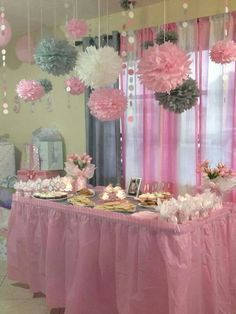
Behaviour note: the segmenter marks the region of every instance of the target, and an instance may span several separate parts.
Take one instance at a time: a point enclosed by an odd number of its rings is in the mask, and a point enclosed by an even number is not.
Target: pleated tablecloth
[[[8,235],[8,273],[10,279],[28,284],[33,292],[44,292],[50,308],[66,307],[66,314],[236,314],[236,209],[234,204],[227,203],[222,210],[215,212],[209,217],[182,225],[176,225],[155,219],[145,220],[127,215],[71,206],[48,201],[15,197],[12,206]]]

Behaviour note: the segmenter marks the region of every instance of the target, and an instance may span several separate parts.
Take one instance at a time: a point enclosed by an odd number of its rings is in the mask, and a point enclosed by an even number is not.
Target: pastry
[[[77,196],[74,196],[67,201],[70,203],[70,204],[83,207],[84,206],[88,207],[92,207],[95,206],[95,203],[85,196],[75,195]]]
[[[82,189],[77,192],[79,195],[89,196],[93,196],[94,194],[94,192],[92,190],[85,188]]]

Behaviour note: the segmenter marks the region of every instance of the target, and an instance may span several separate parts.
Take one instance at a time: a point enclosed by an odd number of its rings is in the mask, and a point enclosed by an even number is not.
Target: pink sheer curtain
[[[127,50],[127,63],[121,78],[121,86],[129,100],[128,110],[123,118],[122,125],[123,147],[123,166],[126,185],[132,176],[142,177],[144,185],[150,186],[154,183],[168,183],[173,187],[182,187],[200,184],[200,175],[196,173],[196,166],[206,158],[215,163],[222,161],[236,170],[236,143],[235,134],[236,120],[235,116],[236,96],[236,86],[235,63],[224,66],[213,63],[209,56],[209,50],[216,41],[224,39],[224,17],[221,15],[208,18],[202,18],[189,22],[186,29],[180,23],[175,26],[179,35],[179,46],[190,54],[192,61],[191,77],[197,80],[201,93],[196,107],[181,114],[171,113],[158,104],[154,97],[153,93],[144,88],[140,83],[136,74],[138,60],[143,54],[145,41],[154,41],[158,29],[148,29],[140,30],[134,33],[136,39],[135,48],[130,53],[126,38],[122,36],[121,51]],[[228,40],[236,37],[236,16],[234,12],[230,17]]]

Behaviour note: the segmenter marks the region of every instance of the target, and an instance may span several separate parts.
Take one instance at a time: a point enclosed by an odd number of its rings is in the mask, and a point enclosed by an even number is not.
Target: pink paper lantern
[[[88,107],[90,108],[90,112],[93,116],[99,120],[104,121],[110,121],[118,119],[120,119],[127,108],[127,99],[122,91],[117,89],[111,88],[101,88],[94,90],[91,95],[89,100]]]
[[[70,78],[65,80],[65,83],[66,91],[72,95],[78,95],[82,94],[85,90],[86,87],[85,86],[83,82],[77,77],[74,76]]]
[[[72,39],[78,39],[83,37],[87,35],[89,28],[87,22],[84,20],[78,20],[74,18],[71,18],[67,23],[65,27],[65,30],[68,36]]]
[[[11,27],[7,20],[5,19],[4,18],[2,26],[3,24],[5,27],[5,29],[4,30],[0,30],[0,47],[3,47],[7,45],[10,41],[12,37],[12,32]]]
[[[43,86],[37,81],[33,80],[25,80],[23,79],[17,84],[16,89],[17,94],[19,97],[20,98],[27,102],[30,101],[35,101],[41,99],[44,95],[45,94]]]
[[[210,54],[211,60],[216,63],[222,64],[229,63],[235,61],[236,61],[236,44],[234,41],[230,40],[228,41],[218,41],[212,48]]]
[[[168,93],[179,85],[183,84],[183,81],[187,79],[190,73],[190,67],[191,61],[189,56],[182,50],[174,44],[170,42],[166,42],[161,45],[156,45],[146,50],[143,57],[140,61],[138,67],[138,72],[141,83],[147,88],[152,91],[163,93]]]
[[[34,57],[33,57],[35,50],[35,44],[32,38],[30,36],[29,41],[27,35],[24,36],[18,39],[15,48],[15,52],[17,57],[21,62],[26,63],[30,63],[30,64],[34,63]]]

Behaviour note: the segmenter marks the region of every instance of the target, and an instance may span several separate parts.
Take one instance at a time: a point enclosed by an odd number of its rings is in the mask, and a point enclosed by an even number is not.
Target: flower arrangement
[[[75,153],[74,153],[67,156],[67,160],[65,163],[65,170],[69,176],[76,177],[82,175],[87,178],[89,179],[92,178],[93,174],[94,174],[95,166],[94,164],[91,164],[92,158],[93,157],[91,157],[85,153],[81,155],[79,155]]]
[[[210,162],[207,160],[205,160],[200,166],[200,171],[211,180],[214,179],[216,179],[218,177],[232,177],[233,175],[233,171],[221,162],[217,164],[218,165],[214,168],[210,167]]]
[[[218,163],[216,167],[210,167],[210,162],[206,159],[200,166],[198,170],[199,171],[204,174],[203,175],[203,184],[207,187],[215,189],[222,193],[223,192],[229,191],[236,186],[236,180],[235,175],[232,169],[231,169],[222,163]]]
[[[80,189],[86,187],[86,183],[87,179],[89,179],[93,177],[95,169],[95,165],[91,163],[92,159],[92,157],[91,157],[85,153],[81,155],[79,155],[74,153],[69,155],[68,154],[65,164],[65,170],[68,176],[71,176],[74,180],[75,178],[74,185],[74,190],[75,192]]]

